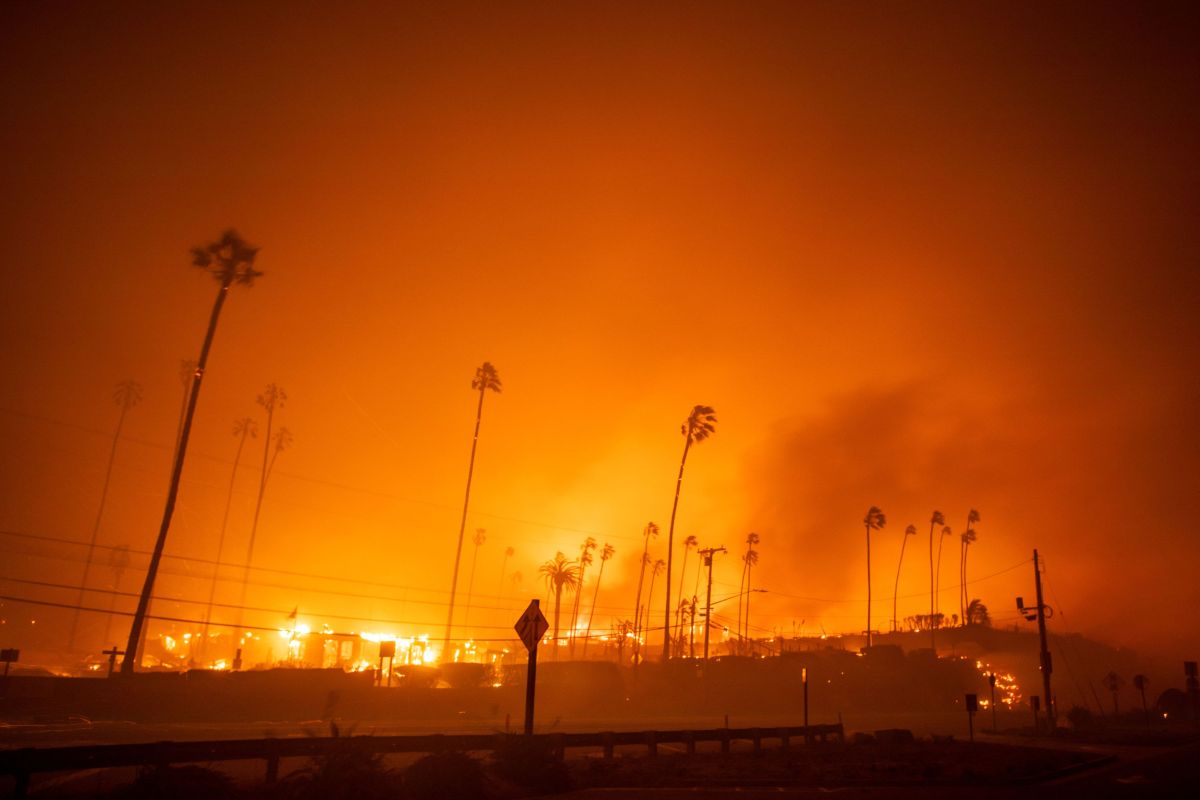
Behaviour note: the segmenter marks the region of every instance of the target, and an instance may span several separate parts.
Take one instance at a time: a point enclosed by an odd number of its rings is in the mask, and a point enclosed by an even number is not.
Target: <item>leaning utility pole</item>
[[[699,550],[698,554],[704,558],[703,564],[708,570],[704,634],[703,657],[706,662],[709,657],[709,648],[711,617],[712,572],[713,556],[717,553],[727,553],[725,546],[715,548],[707,548]]]
[[[1037,620],[1040,640],[1040,660],[1043,682],[1043,687],[1048,729],[1052,731],[1055,727],[1056,711],[1051,688],[1052,659],[1048,646],[1046,626],[1047,610],[1052,615],[1054,611],[1044,604],[1039,555],[1035,548],[1033,558],[1035,570],[1036,610],[1024,606],[1022,597],[1017,598],[1018,610],[1030,621]]]

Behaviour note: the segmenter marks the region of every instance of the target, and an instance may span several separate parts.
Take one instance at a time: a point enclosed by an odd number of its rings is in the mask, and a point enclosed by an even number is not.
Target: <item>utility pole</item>
[[[714,548],[699,549],[698,554],[704,558],[704,565],[708,570],[704,634],[703,657],[706,662],[709,657],[709,650],[711,615],[712,574],[713,556],[717,553],[727,553],[725,546]]]
[[[1044,604],[1039,555],[1035,548],[1033,556],[1035,571],[1036,609],[1025,608],[1022,597],[1017,598],[1018,610],[1030,621],[1037,620],[1040,640],[1040,659],[1048,730],[1053,731],[1056,723],[1056,711],[1051,688],[1052,659],[1048,647],[1046,625],[1047,611],[1052,616],[1054,611]]]

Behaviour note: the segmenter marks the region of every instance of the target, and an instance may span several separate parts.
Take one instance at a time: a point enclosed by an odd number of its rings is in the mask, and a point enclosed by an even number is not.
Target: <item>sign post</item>
[[[108,663],[108,677],[111,678],[113,676],[116,664],[116,658],[119,656],[124,655],[124,651],[120,651],[114,643],[113,648],[102,651],[102,654],[109,656]]]
[[[969,741],[974,742],[973,729],[973,718],[978,709],[978,698],[976,694],[970,693],[965,695],[965,704],[968,715],[969,733]]]
[[[0,685],[4,689],[0,696],[6,696],[8,684],[8,680],[10,664],[19,661],[20,651],[16,649],[5,648],[0,650],[0,660],[4,665],[3,681]]]
[[[533,735],[533,727],[538,644],[549,628],[549,624],[540,609],[540,601],[534,598],[513,627],[528,651],[528,660],[524,731],[525,735]]]

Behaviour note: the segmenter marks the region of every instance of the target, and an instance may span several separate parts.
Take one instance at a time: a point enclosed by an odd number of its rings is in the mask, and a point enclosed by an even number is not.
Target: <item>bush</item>
[[[227,774],[194,765],[145,767],[140,769],[133,783],[114,792],[111,796],[115,800],[158,800],[165,797],[174,800],[227,800],[239,796],[231,779]]]
[[[403,774],[403,785],[407,798],[414,800],[476,800],[486,795],[486,780],[480,763],[460,751],[427,755],[410,766]]]
[[[550,741],[522,736],[507,737],[495,751],[496,774],[525,788],[540,793],[551,793],[567,791],[571,788],[571,781],[566,767]]]
[[[1078,730],[1092,727],[1094,722],[1093,716],[1090,711],[1086,708],[1078,706],[1073,706],[1066,712],[1066,718],[1074,729]]]

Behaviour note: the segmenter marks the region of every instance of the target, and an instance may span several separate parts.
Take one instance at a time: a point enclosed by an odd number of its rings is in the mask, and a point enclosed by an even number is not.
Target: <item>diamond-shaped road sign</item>
[[[533,650],[549,628],[549,624],[546,618],[540,610],[540,602],[534,598],[513,627],[528,650]]]

